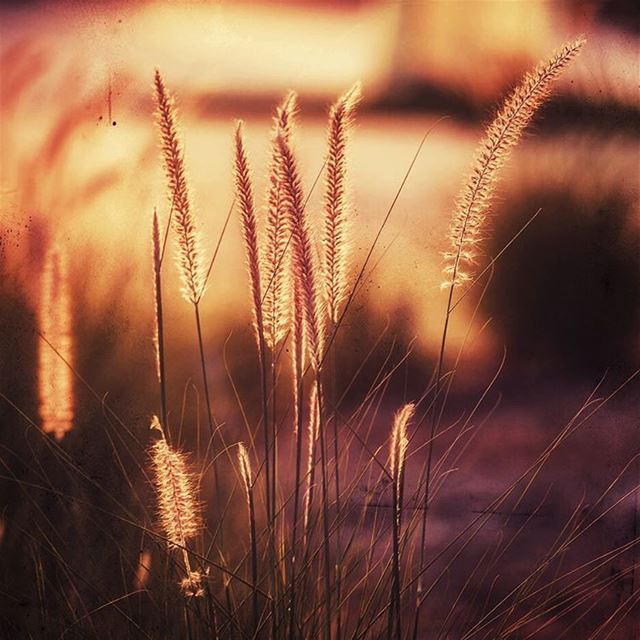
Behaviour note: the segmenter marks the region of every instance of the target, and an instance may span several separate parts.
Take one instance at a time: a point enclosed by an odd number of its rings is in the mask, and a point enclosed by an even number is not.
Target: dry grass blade
[[[557,49],[548,60],[541,62],[534,71],[527,74],[506,100],[481,141],[469,176],[459,196],[449,235],[451,248],[445,255],[445,274],[447,278],[444,287],[454,286],[469,281],[473,276],[471,272],[478,256],[479,248],[484,238],[485,223],[499,173],[533,117],[543,103],[548,99],[553,81],[558,77],[573,58],[577,56],[586,40],[580,38]]]
[[[177,261],[183,284],[183,295],[189,301],[196,304],[203,294],[204,268],[200,238],[191,204],[184,163],[184,153],[178,134],[176,113],[173,99],[168,92],[160,73],[156,69],[155,78],[156,115],[161,138],[161,145],[166,175],[168,182],[173,212],[173,225],[177,238]]]
[[[326,165],[324,207],[325,213],[323,243],[323,275],[328,317],[333,324],[338,320],[339,306],[347,294],[347,255],[348,245],[347,241],[349,218],[349,207],[346,181],[347,177],[347,145],[349,132],[353,123],[355,112],[361,96],[359,83],[357,83],[336,101],[330,109],[328,131],[328,149]]]

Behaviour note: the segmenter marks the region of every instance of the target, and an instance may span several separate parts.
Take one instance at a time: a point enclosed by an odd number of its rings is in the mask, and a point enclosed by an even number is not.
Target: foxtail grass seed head
[[[201,527],[200,511],[197,499],[197,483],[195,477],[188,467],[184,454],[173,449],[162,435],[152,446],[151,452],[160,523],[170,547],[185,549],[187,542],[197,536]],[[162,431],[158,419],[154,416],[150,427]]]
[[[183,285],[183,296],[191,303],[197,303],[203,294],[204,280],[204,267],[200,236],[192,208],[184,163],[184,153],[178,133],[176,112],[173,99],[167,90],[158,70],[155,74],[156,117],[161,141],[161,147],[166,176],[168,182],[172,213],[172,220],[177,242],[176,258]]]
[[[262,298],[260,275],[260,264],[257,225],[254,204],[253,191],[244,139],[243,123],[238,121],[235,133],[235,172],[236,200],[239,209],[242,233],[244,242],[247,268],[249,276],[252,301],[253,321],[255,337],[260,348],[263,331]]]
[[[324,206],[323,263],[323,274],[327,311],[330,321],[334,323],[338,321],[339,308],[347,293],[347,262],[350,209],[347,190],[347,146],[349,134],[353,124],[356,109],[361,97],[360,83],[356,83],[332,105],[329,116],[328,135],[328,151],[326,161]]]
[[[59,442],[73,427],[75,400],[74,395],[72,368],[74,361],[71,304],[67,258],[60,246],[55,243],[48,251],[45,258],[41,282],[40,299],[38,318],[40,332],[46,340],[40,340],[38,346],[38,376],[39,410],[43,431],[51,433]]]
[[[288,247],[291,230],[287,218],[283,197],[279,166],[281,161],[277,139],[279,135],[290,139],[294,125],[297,108],[297,94],[290,92],[278,107],[273,122],[271,141],[271,154],[268,177],[267,212],[264,241],[261,249],[262,281],[264,289],[264,300],[263,311],[266,343],[272,351],[286,334],[289,318],[290,270],[289,263],[291,251]]]
[[[395,414],[391,435],[389,463],[389,470],[391,475],[395,482],[399,481],[403,471],[409,441],[407,434],[408,426],[415,412],[415,405],[411,403],[407,403]]]
[[[558,78],[570,61],[577,56],[586,40],[580,38],[557,49],[548,60],[542,62],[531,72],[526,74],[521,82],[508,97],[491,124],[479,146],[470,174],[458,198],[449,234],[451,248],[444,254],[445,262],[444,273],[446,277],[443,287],[457,286],[473,279],[474,271],[486,233],[487,216],[501,168],[508,159],[512,150],[518,143],[524,131],[539,108],[549,97],[553,81]]]
[[[252,472],[249,455],[244,444],[240,442],[238,445],[238,460],[243,483],[247,497],[247,501],[250,501],[250,497],[253,485]]]
[[[317,273],[305,210],[303,193],[296,160],[289,141],[280,134],[277,139],[281,161],[279,166],[280,176],[283,187],[283,196],[290,227],[293,247],[292,264],[293,276],[299,289],[304,313],[305,341],[313,366],[316,371],[320,368],[324,346],[325,316],[321,311],[322,301],[318,294]]]

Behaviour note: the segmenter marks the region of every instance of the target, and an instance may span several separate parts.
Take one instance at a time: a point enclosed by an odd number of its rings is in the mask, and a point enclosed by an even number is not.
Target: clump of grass
[[[293,131],[297,108],[297,96],[290,92],[276,110],[272,132],[265,233],[261,240],[242,123],[237,124],[234,141],[236,201],[239,212],[249,280],[253,325],[261,368],[263,413],[265,493],[267,522],[264,540],[264,555],[270,587],[270,605],[260,613],[258,603],[260,540],[253,487],[255,482],[245,445],[238,445],[238,464],[247,499],[250,528],[252,627],[256,633],[267,624],[274,638],[285,632],[292,639],[304,627],[314,636],[319,628],[326,639],[342,635],[342,581],[341,502],[347,495],[339,483],[340,437],[336,412],[335,379],[331,382],[334,435],[336,519],[330,519],[329,466],[324,401],[326,344],[332,345],[349,288],[348,267],[348,229],[351,215],[347,193],[347,143],[361,92],[356,84],[332,105],[329,116],[322,237],[318,253],[315,249],[305,196],[293,143]],[[450,233],[451,250],[445,257],[450,297],[455,286],[472,279],[470,265],[475,261],[482,239],[488,210],[499,172],[533,115],[548,96],[551,84],[582,46],[581,39],[562,48],[526,77],[505,102],[482,142],[471,176],[460,195]],[[391,529],[390,594],[385,607],[388,619],[387,636],[400,639],[407,633],[402,614],[402,539],[408,540],[422,520],[417,581],[418,595],[412,635],[418,634],[420,610],[425,598],[422,588],[432,450],[438,415],[437,409],[451,302],[450,298],[437,369],[431,419],[431,438],[423,471],[424,507],[403,530],[404,472],[408,443],[407,429],[417,407],[408,403],[395,415],[386,474],[391,478]],[[277,349],[289,336],[290,341],[293,415],[296,455],[291,548],[287,551],[284,519],[277,530],[276,520],[283,517],[277,490],[278,413],[275,406]],[[306,435],[308,451],[305,474],[302,470],[305,360],[312,373]],[[306,593],[316,595],[317,585],[309,573],[320,558],[324,561],[322,571],[323,595],[310,611],[305,605]],[[168,171],[173,196],[182,203],[180,175],[183,167],[178,171]],[[298,511],[300,487],[306,485],[302,511],[302,545],[298,551]],[[313,511],[317,465],[320,473],[320,516]],[[175,143],[164,144],[166,166],[173,166]],[[322,524],[321,544],[316,548],[315,524]],[[331,573],[333,541],[336,545],[336,573]],[[272,371],[270,395],[267,382],[267,355]],[[170,126],[165,138],[171,140],[175,128]],[[269,397],[273,406],[270,416],[266,405]],[[231,585],[227,578],[225,590],[228,599]],[[283,559],[290,555],[289,574]],[[285,613],[280,609],[286,599],[289,610]],[[173,230],[185,234],[185,224]],[[199,298],[189,298],[197,309]],[[365,614],[374,600],[360,610]],[[187,265],[186,253],[180,264]],[[374,570],[368,565],[366,576]],[[370,596],[375,599],[378,586]]]
[[[389,381],[408,361],[407,353],[387,371],[388,358],[355,410],[345,410],[336,391],[335,372],[324,365],[350,299],[347,231],[351,215],[347,195],[347,143],[361,92],[356,84],[330,108],[323,207],[318,220],[320,244],[314,245],[313,222],[294,148],[293,134],[297,107],[296,95],[290,92],[276,110],[271,138],[265,231],[261,237],[242,123],[237,124],[234,140],[234,182],[249,279],[253,331],[261,367],[262,425],[250,425],[250,412],[244,413],[250,450],[242,443],[204,454],[200,480],[226,453],[239,481],[226,496],[215,473],[215,515],[205,519],[198,501],[199,478],[189,467],[188,458],[165,437],[167,416],[164,363],[161,265],[164,245],[156,212],[152,224],[155,320],[154,346],[161,399],[161,420],[154,418],[151,426],[158,439],[149,447],[159,510],[159,535],[180,566],[179,591],[171,584],[186,612],[178,634],[191,640],[203,638],[323,638],[327,640],[424,637],[505,638],[543,628],[575,610],[575,603],[588,601],[590,587],[614,584],[613,577],[596,583],[592,567],[604,564],[602,558],[559,577],[568,549],[591,525],[578,509],[536,566],[508,593],[493,597],[493,581],[483,606],[473,609],[488,580],[504,570],[497,564],[521,533],[488,546],[444,616],[430,616],[426,626],[420,624],[421,607],[449,575],[455,577],[452,568],[497,509],[520,508],[538,472],[554,450],[617,391],[598,401],[594,394],[528,470],[464,528],[448,535],[431,558],[426,557],[427,515],[436,491],[470,442],[479,409],[495,378],[460,425],[449,426],[454,441],[432,468],[433,443],[454,372],[443,382],[447,326],[454,287],[472,281],[498,173],[560,72],[579,51],[582,40],[563,47],[524,79],[502,108],[483,141],[472,174],[459,199],[452,226],[446,271],[450,296],[435,377],[418,402],[403,404],[394,417],[389,440],[376,449],[370,432],[382,421]],[[189,196],[172,98],[156,73],[157,112],[172,209],[170,213],[185,297],[195,310],[204,387],[212,427],[199,309],[205,282],[199,238]],[[149,598],[154,617],[163,608],[166,620],[177,617],[168,595],[162,604],[148,588],[151,556],[147,550],[128,564],[136,588]],[[278,462],[278,447],[287,452],[277,435],[291,426],[295,437],[293,488],[286,467]],[[228,514],[239,493],[249,526],[232,530],[239,543],[225,546],[218,533],[239,522]],[[153,530],[146,518],[142,525],[109,493],[125,525],[136,524],[146,538]],[[291,375],[290,406],[277,404],[278,376]],[[599,632],[626,616],[634,602],[633,596],[608,617]],[[422,446],[408,445],[425,420],[430,420],[431,436]],[[417,483],[405,470],[410,451],[422,464]],[[104,600],[129,622],[135,618],[135,607],[120,608],[119,600]],[[290,349],[291,371],[277,365],[280,352]],[[264,452],[256,453],[254,434],[263,428]],[[333,465],[329,457],[329,416],[333,417]],[[616,484],[614,480],[594,504],[599,509]],[[344,463],[350,449],[360,451],[357,462]],[[34,486],[46,488],[50,481],[44,472]],[[419,406],[431,402],[410,431]],[[51,300],[43,300],[42,309],[57,313]],[[79,477],[99,488],[99,484],[79,470]],[[329,492],[331,472],[335,474],[335,496]],[[338,480],[341,459],[348,473]],[[42,332],[57,346],[51,330]],[[40,592],[46,587],[38,569]],[[624,551],[612,550],[606,560]]]

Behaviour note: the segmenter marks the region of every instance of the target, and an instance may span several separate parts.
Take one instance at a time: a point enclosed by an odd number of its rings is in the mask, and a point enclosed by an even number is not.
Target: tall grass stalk
[[[280,168],[286,206],[290,222],[293,245],[293,254],[292,261],[293,275],[299,287],[304,319],[305,350],[309,355],[317,384],[318,428],[321,453],[322,497],[324,544],[324,563],[325,609],[324,632],[325,639],[329,640],[331,636],[331,565],[327,455],[323,421],[321,368],[324,340],[325,324],[321,313],[316,271],[305,210],[305,204],[297,164],[289,140],[280,134],[277,139],[281,159]]]
[[[296,622],[296,588],[297,566],[299,556],[305,558],[305,554],[298,552],[298,539],[300,492],[302,481],[301,473],[302,463],[303,424],[304,416],[303,349],[303,337],[302,309],[299,290],[296,285],[295,280],[292,280],[293,292],[293,307],[291,336],[292,370],[292,384],[294,415],[295,447],[295,469],[293,503],[293,513],[291,537],[291,570],[289,639],[293,640]],[[314,446],[316,428],[311,421],[316,414],[316,409],[314,404],[310,410],[309,447]],[[305,519],[303,523],[305,534],[303,542],[303,549],[305,548],[306,534],[307,511],[305,508]],[[312,474],[313,462],[313,456],[311,452],[308,473]]]
[[[288,246],[290,231],[285,208],[279,166],[281,161],[277,141],[279,135],[289,138],[293,129],[297,106],[297,95],[293,92],[289,92],[277,108],[273,121],[271,137],[271,151],[268,175],[267,214],[264,239],[261,245],[261,275],[264,285],[262,302],[265,330],[265,339],[271,353],[271,365],[272,435],[270,448],[271,460],[267,460],[265,472],[269,486],[269,499],[267,505],[270,520],[274,522],[277,509],[276,502],[276,486],[278,449],[277,436],[277,353],[278,346],[286,336],[288,320],[292,315],[288,308],[290,275],[288,267]]]
[[[161,139],[162,151],[173,211],[173,225],[176,238],[176,259],[183,284],[182,292],[185,299],[193,305],[195,318],[202,376],[210,435],[213,440],[215,433],[211,406],[199,304],[204,293],[205,273],[201,244],[201,240],[191,202],[184,163],[184,153],[178,133],[176,112],[174,102],[166,88],[160,73],[156,71],[155,80],[157,121]]]
[[[248,452],[242,443],[238,443],[238,459],[242,478],[247,498],[247,505],[250,528],[251,562],[251,577],[253,586],[252,591],[252,627],[254,630],[258,629],[258,594],[257,590],[258,578],[258,557],[256,527],[256,521],[253,490],[253,481],[250,462]]]
[[[395,415],[391,437],[389,463],[389,474],[391,478],[392,494],[392,582],[387,636],[390,640],[393,636],[398,640],[402,639],[401,608],[401,570],[400,545],[402,518],[403,492],[405,460],[409,441],[407,435],[408,425],[415,412],[415,405],[407,404]]]
[[[191,202],[184,161],[184,153],[178,132],[177,118],[174,100],[167,90],[160,72],[156,69],[155,79],[156,118],[161,141],[162,153],[172,209],[172,220],[176,241],[176,260],[183,284],[182,292],[185,299],[193,305],[196,328],[200,364],[211,446],[216,451],[216,433],[212,411],[200,310],[200,302],[204,293],[209,272],[205,270],[201,245],[201,240]],[[217,457],[214,455],[213,471],[218,506],[222,504],[221,494],[221,485]]]
[[[573,58],[577,56],[585,42],[583,37],[564,45],[552,53],[549,59],[540,63],[534,71],[526,74],[521,82],[508,97],[487,130],[485,137],[480,143],[470,174],[458,198],[449,234],[451,249],[444,254],[446,281],[442,284],[448,291],[444,322],[436,370],[434,401],[432,408],[427,458],[424,481],[424,495],[420,542],[420,555],[419,570],[421,574],[424,566],[427,538],[427,518],[429,507],[433,448],[438,426],[437,410],[443,371],[447,338],[453,302],[453,292],[457,285],[473,279],[471,268],[476,262],[481,245],[485,236],[489,210],[500,172],[534,116],[550,95],[552,85]],[[416,610],[412,638],[417,639],[422,603],[422,579],[417,584]]]
[[[152,232],[154,287],[155,317],[154,343],[156,356],[157,377],[158,377],[160,392],[161,424],[168,425],[167,416],[166,389],[164,341],[164,328],[162,298],[161,268],[162,264],[162,252],[157,211],[154,208]]]
[[[347,255],[349,246],[348,237],[351,220],[347,189],[347,144],[350,131],[361,95],[359,83],[356,83],[330,107],[327,137],[328,150],[325,165],[324,232],[322,241],[323,255],[322,272],[329,327],[329,332],[336,329],[341,306],[347,296],[348,286],[348,264]],[[335,498],[336,504],[336,522],[340,522],[341,514],[339,435],[336,401],[335,347],[331,343],[329,357],[330,371],[331,415],[330,420],[333,426]],[[336,530],[336,600],[340,602],[341,592],[341,545],[340,526]],[[341,635],[341,616],[338,610],[336,632],[339,639]]]

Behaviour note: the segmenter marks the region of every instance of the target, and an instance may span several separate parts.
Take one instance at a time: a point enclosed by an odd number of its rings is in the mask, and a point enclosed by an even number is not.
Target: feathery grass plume
[[[408,403],[401,408],[395,415],[391,436],[389,460],[389,472],[395,483],[399,494],[400,494],[400,484],[403,476],[406,453],[409,441],[407,435],[407,428],[415,412],[415,405],[412,403]]]
[[[156,69],[155,78],[156,100],[157,106],[156,113],[158,126],[161,136],[162,150],[172,203],[172,221],[177,240],[177,261],[183,283],[182,293],[186,300],[193,304],[196,323],[202,375],[209,430],[213,439],[215,432],[208,383],[207,369],[200,316],[199,303],[204,293],[206,278],[200,243],[200,238],[190,200],[184,165],[183,150],[178,136],[175,109],[173,100],[166,89],[160,73]],[[219,494],[218,470],[217,459],[214,459],[213,469],[216,482],[216,490]]]
[[[525,129],[539,108],[549,97],[552,83],[579,52],[586,40],[580,38],[557,49],[548,60],[541,62],[534,71],[527,73],[521,82],[509,96],[488,129],[478,148],[471,172],[458,198],[449,234],[451,249],[444,254],[445,260],[444,272],[447,278],[442,287],[452,287],[471,280],[473,268],[479,253],[479,248],[484,239],[484,230],[489,208],[500,170],[508,159],[511,152],[520,139]]]
[[[250,529],[251,563],[252,585],[252,618],[254,631],[258,629],[258,594],[257,590],[258,576],[258,560],[255,509],[253,494],[253,478],[249,455],[243,443],[239,441],[238,446],[238,460],[242,479],[246,494]]]
[[[73,366],[73,345],[71,303],[68,276],[68,267],[66,257],[59,245],[55,244],[48,249],[45,259],[42,276],[38,319],[40,332],[44,340],[39,341],[38,360],[38,376],[39,410],[43,431],[50,433],[59,441],[72,429],[74,417],[74,400],[73,377],[70,366]]]
[[[338,320],[339,306],[346,296],[347,288],[347,263],[349,208],[346,179],[347,171],[347,157],[346,150],[349,134],[354,118],[356,109],[361,97],[360,83],[356,83],[332,105],[329,116],[328,135],[328,149],[326,165],[324,207],[325,211],[323,243],[323,273],[327,311],[330,321],[335,324]]]
[[[246,494],[247,494],[247,501],[250,502],[252,489],[253,485],[251,465],[248,453],[243,443],[239,441],[238,446],[238,458],[241,475]]]
[[[200,521],[199,510],[196,497],[196,481],[192,474],[189,470],[184,455],[169,446],[163,434],[152,446],[152,463],[154,468],[159,507],[160,522],[168,540],[170,546],[184,547],[189,540],[197,536],[200,529]],[[154,415],[151,428],[161,430],[158,418]]]
[[[289,272],[287,261],[290,228],[288,224],[282,194],[282,188],[279,169],[280,155],[277,140],[279,134],[289,140],[297,110],[297,95],[293,92],[289,92],[277,109],[273,120],[270,163],[268,176],[269,184],[267,199],[267,214],[265,232],[265,240],[262,245],[261,260],[264,289],[264,302],[263,309],[265,329],[265,337],[269,348],[273,349],[286,334],[288,318],[289,287],[287,283]]]
[[[291,147],[290,140],[279,133],[277,140],[281,161],[278,166],[283,190],[282,196],[290,227],[293,246],[292,269],[296,283],[292,286],[299,286],[303,310],[305,342],[315,371],[319,371],[322,359],[324,343],[324,315],[320,311],[322,305],[317,286],[317,272],[312,249],[302,188],[296,160]]]
[[[257,227],[252,186],[244,140],[243,125],[242,121],[238,121],[235,133],[235,172],[236,198],[239,206],[242,232],[245,245],[247,268],[249,275],[253,305],[253,317],[255,334],[261,358],[264,358],[262,343],[262,338],[264,334],[262,308],[262,298],[260,276],[260,265]]]
[[[186,546],[189,541],[197,536],[201,528],[200,510],[197,500],[197,483],[195,477],[189,470],[184,455],[171,447],[166,440],[158,418],[154,416],[151,423],[151,429],[158,430],[162,436],[151,446],[152,464],[158,503],[159,519],[170,549],[181,549],[187,574],[180,584],[185,595],[199,597],[204,595],[201,574],[191,568]]]
[[[204,272],[201,243],[191,203],[184,164],[184,153],[178,134],[176,111],[173,98],[168,92],[159,71],[156,69],[155,78],[156,116],[161,138],[161,146],[172,207],[173,225],[177,238],[177,261],[183,284],[183,296],[190,302],[197,303],[203,294]]]
[[[400,535],[403,497],[404,467],[408,443],[407,430],[408,424],[415,412],[415,404],[407,403],[395,414],[391,437],[389,463],[389,472],[392,478],[393,514],[392,537],[392,584],[389,611],[388,633],[387,638],[391,638],[395,634],[396,640],[401,640],[402,636],[401,613],[401,587],[400,564]]]

